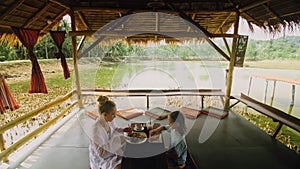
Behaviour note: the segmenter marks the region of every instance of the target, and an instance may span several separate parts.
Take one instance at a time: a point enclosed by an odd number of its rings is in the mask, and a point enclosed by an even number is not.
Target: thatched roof
[[[237,12],[248,21],[250,27],[254,24],[271,32],[279,31],[279,25],[290,26],[290,27],[299,26],[300,20],[300,3],[296,0],[196,0],[109,0],[102,1],[80,0],[6,0],[0,2],[0,33],[2,33],[2,41],[7,34],[12,33],[11,26],[18,27],[41,30],[41,33],[46,33],[56,28],[54,26],[62,19],[64,15],[74,12],[76,23],[77,33],[73,32],[78,35],[85,34],[91,34],[103,26],[125,15],[143,12],[151,12],[155,11],[180,16],[192,22],[197,25],[210,37],[224,36],[223,32],[225,33],[231,27],[235,20]],[[134,26],[140,30],[150,30],[150,34],[134,36],[131,38],[143,38],[148,39],[153,37],[158,28],[156,23],[160,16],[153,16],[152,18],[148,16],[129,21],[136,24]],[[177,23],[170,21],[174,25],[180,25],[170,28],[166,27],[164,31],[163,25],[159,25],[159,30],[163,33],[162,31],[186,33],[186,37],[192,31],[187,27],[182,28],[180,21]],[[116,27],[115,31],[126,28],[126,25],[121,27]],[[159,36],[155,35],[156,38],[162,38]],[[139,25],[139,21],[144,25]],[[139,35],[139,32],[134,33]]]

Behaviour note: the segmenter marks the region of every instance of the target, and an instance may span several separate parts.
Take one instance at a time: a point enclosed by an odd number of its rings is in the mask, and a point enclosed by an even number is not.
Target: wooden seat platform
[[[245,104],[249,107],[271,118],[275,121],[278,121],[279,123],[277,127],[272,136],[275,138],[283,124],[288,126],[294,129],[299,132],[300,132],[300,119],[299,119],[284,112],[278,109],[268,105],[262,103],[242,93],[241,92],[241,96],[231,96],[231,99],[235,99],[238,100],[237,102],[230,106],[230,108],[234,106],[239,102],[241,102]]]

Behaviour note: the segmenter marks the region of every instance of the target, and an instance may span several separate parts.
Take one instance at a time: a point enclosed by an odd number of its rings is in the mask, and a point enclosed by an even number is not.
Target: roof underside
[[[123,24],[114,27],[114,31],[127,30],[128,32],[132,28],[145,31],[150,33],[144,34],[140,34],[140,32],[132,32],[131,38],[145,39],[146,40],[154,37],[158,39],[164,37],[159,34],[179,33],[187,37],[197,30],[192,30],[187,26],[181,26],[183,21],[179,19],[175,21],[162,18],[168,14],[172,14],[172,16],[179,16],[194,23],[199,28],[207,35],[211,37],[217,36],[228,31],[234,22],[238,11],[240,12],[240,16],[244,18],[248,21],[250,27],[254,24],[271,32],[280,31],[280,25],[288,26],[292,27],[299,26],[300,18],[300,4],[295,0],[221,0],[172,0],[167,1],[155,0],[106,0],[102,1],[82,0],[8,0],[0,2],[0,33],[2,33],[2,40],[5,33],[12,34],[11,26],[18,27],[41,30],[41,33],[47,33],[51,30],[56,30],[55,26],[62,19],[64,15],[69,14],[74,11],[76,23],[76,31],[82,31],[82,34],[90,34],[98,30],[105,25],[123,16],[144,12],[160,12],[164,14],[152,15],[139,15],[139,18],[129,19]],[[165,25],[160,24],[162,19]]]

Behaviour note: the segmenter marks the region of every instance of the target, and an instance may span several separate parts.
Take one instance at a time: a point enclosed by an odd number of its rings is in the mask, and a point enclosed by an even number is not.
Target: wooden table
[[[164,147],[165,146],[161,143],[153,143],[145,142],[145,143],[138,145],[134,145],[129,143],[126,145],[125,152],[125,156],[123,157],[122,164],[122,169],[153,169],[157,168],[162,169],[167,169],[167,159]]]
[[[122,162],[122,169],[152,169],[157,168],[162,169],[166,169],[168,168],[167,163],[166,150],[163,142],[159,143],[150,143],[148,138],[147,141],[141,144],[136,144],[126,143],[126,145],[124,155]],[[146,127],[144,132],[146,132],[148,136],[148,133],[147,129]]]

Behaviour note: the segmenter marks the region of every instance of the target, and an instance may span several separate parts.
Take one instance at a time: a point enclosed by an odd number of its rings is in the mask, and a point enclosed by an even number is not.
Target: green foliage
[[[52,58],[54,57],[54,53],[57,53],[57,48],[53,40],[50,35],[51,34],[47,34],[40,40],[36,44],[34,49],[34,53],[38,59],[45,59]],[[27,56],[27,51],[25,47],[21,46],[8,46],[6,42],[2,42],[1,44],[0,42],[0,61],[21,60],[28,59]],[[71,37],[67,35],[66,36],[65,41],[64,41],[62,50],[66,57],[71,57],[72,55]],[[70,27],[66,20],[62,20],[59,27],[58,26],[58,30],[65,30],[68,32],[70,29]]]
[[[42,59],[42,58],[46,59],[51,58],[55,58],[54,54],[58,52],[58,50],[50,34],[47,34],[40,40],[38,42],[35,46],[34,50],[36,57]],[[66,35],[66,37],[62,47],[62,51],[65,55],[67,58],[72,56],[71,36]],[[70,27],[66,20],[62,20],[58,28],[59,31],[67,31],[67,33],[70,29]]]
[[[274,40],[267,41],[263,41],[249,40],[246,52],[246,59],[249,60],[260,60],[275,59],[286,60],[284,59],[296,60],[300,60],[300,38],[295,36],[288,36],[290,37],[281,38]]]

